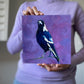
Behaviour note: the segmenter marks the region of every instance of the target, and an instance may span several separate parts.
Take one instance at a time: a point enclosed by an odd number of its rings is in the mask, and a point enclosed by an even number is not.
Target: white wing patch
[[[57,57],[57,56],[52,48],[51,48],[50,44],[47,43],[48,46],[50,51]]]
[[[50,37],[50,42],[43,34],[44,40],[48,43],[54,44],[53,43],[52,37],[51,39]]]
[[[50,41],[53,42],[53,40],[54,39],[50,38]]]
[[[44,23],[43,31],[48,31],[45,24]]]

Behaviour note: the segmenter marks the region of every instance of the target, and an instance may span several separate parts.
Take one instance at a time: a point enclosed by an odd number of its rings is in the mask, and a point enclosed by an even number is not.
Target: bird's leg
[[[44,58],[45,54],[45,51],[44,54],[40,57],[38,59]]]
[[[44,54],[43,53],[42,58],[45,56],[45,51]]]
[[[50,52],[48,57],[51,57],[51,50]]]

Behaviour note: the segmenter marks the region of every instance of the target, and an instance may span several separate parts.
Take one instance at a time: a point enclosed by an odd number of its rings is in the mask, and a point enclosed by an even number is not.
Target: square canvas
[[[44,15],[38,16],[33,15],[29,16],[22,16],[22,31],[23,47],[23,53],[22,55],[24,64],[25,63],[38,63],[55,64],[70,64],[71,62],[71,19],[70,15]]]

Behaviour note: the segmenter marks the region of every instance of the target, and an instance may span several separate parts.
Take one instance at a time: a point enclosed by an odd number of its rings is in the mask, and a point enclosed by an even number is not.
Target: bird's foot
[[[42,56],[37,59],[41,59],[45,57],[43,56]]]
[[[50,55],[47,57],[51,57],[51,55]]]

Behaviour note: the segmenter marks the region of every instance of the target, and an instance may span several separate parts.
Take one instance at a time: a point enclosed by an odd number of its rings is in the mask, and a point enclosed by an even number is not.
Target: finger
[[[43,13],[39,11],[38,11],[40,15],[44,15],[44,13]]]
[[[70,67],[70,65],[68,64],[63,64],[63,67],[66,69]]]
[[[50,64],[51,67],[55,66],[57,64]]]
[[[41,66],[43,64],[38,64],[36,65]]]
[[[34,11],[35,15],[40,15],[36,7],[34,7],[36,6],[32,7],[33,11]]]
[[[37,64],[37,65],[42,67],[43,69],[44,65],[40,64]]]
[[[31,15],[26,11],[24,9],[23,14],[24,15]]]
[[[64,69],[62,67],[58,68],[56,67],[52,67],[51,66],[50,71],[62,71]]]
[[[53,66],[53,64],[50,65]]]
[[[67,64],[57,64],[56,67],[60,67],[67,68],[71,65]]]
[[[62,67],[63,64],[56,64],[56,67]]]
[[[29,7],[27,7],[27,12],[31,13],[29,14],[31,15],[35,15],[33,9],[32,9]]]
[[[44,66],[41,64],[36,64],[39,66]]]
[[[45,68],[49,71],[50,71],[50,67],[51,69],[50,65],[46,64],[43,64]]]
[[[48,65],[50,68],[51,66],[51,64],[48,64],[42,63],[43,66]]]
[[[60,67],[58,66],[60,65],[56,64],[56,68]]]

